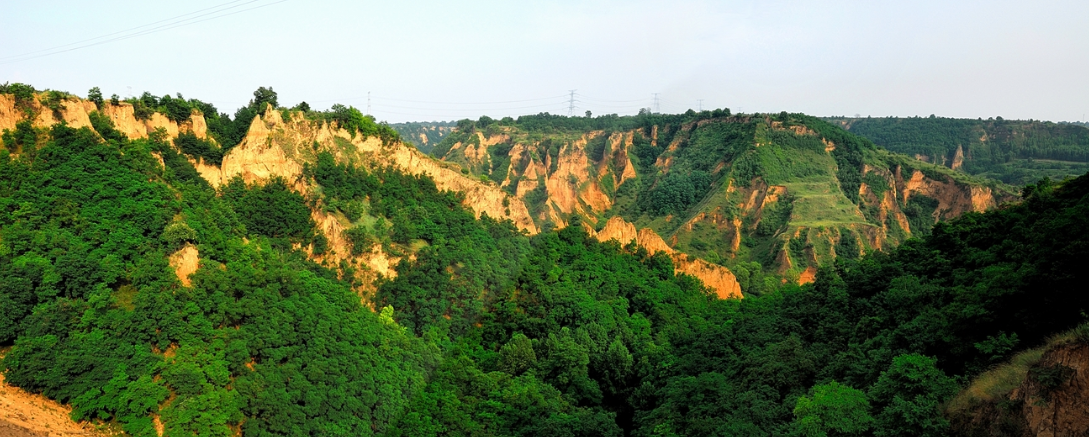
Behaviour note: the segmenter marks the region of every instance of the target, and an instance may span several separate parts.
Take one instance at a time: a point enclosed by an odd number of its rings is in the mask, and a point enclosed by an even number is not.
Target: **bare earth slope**
[[[6,384],[2,373],[0,373],[0,437],[47,436],[107,436],[111,434],[96,429],[93,425],[84,422],[78,423],[68,418],[71,408],[40,395],[32,395],[18,388]]]

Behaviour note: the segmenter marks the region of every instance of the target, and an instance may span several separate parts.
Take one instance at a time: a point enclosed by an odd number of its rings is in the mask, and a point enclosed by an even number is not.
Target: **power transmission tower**
[[[702,103],[703,99],[697,99],[699,103],[698,108],[699,106],[699,112],[702,112]]]
[[[654,112],[656,113],[660,113],[659,94],[660,93],[653,93],[654,97]]]
[[[372,92],[368,91],[367,96],[367,115],[371,115],[371,99],[370,95],[371,93]]]
[[[575,104],[576,100],[575,99],[575,94],[576,90],[572,89],[573,90],[569,90],[569,94],[568,117],[573,116],[573,112],[576,107]]]

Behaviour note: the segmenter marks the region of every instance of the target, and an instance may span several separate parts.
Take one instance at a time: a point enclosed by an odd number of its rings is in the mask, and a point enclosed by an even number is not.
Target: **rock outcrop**
[[[154,113],[146,120],[137,119],[132,105],[124,102],[114,105],[108,101],[103,103],[100,112],[112,120],[115,128],[130,138],[147,138],[148,134],[159,128],[165,129],[170,139],[176,138],[180,132],[193,132],[197,137],[207,138],[207,123],[200,111],[194,110],[189,119],[179,124],[160,113]],[[41,103],[42,95],[38,93],[30,104],[34,116],[33,123],[35,127],[47,128],[62,121],[74,128],[91,127],[89,113],[99,110],[93,102],[72,97],[68,98],[61,102],[63,107],[56,114]],[[9,94],[0,94],[0,131],[15,128],[16,123],[27,118],[27,114],[16,107],[14,95]]]
[[[196,272],[199,266],[199,253],[197,248],[191,244],[186,244],[184,247],[173,254],[169,258],[169,265],[174,269],[177,276],[182,285],[186,287],[191,286],[191,282],[190,275]]]
[[[679,217],[648,217],[653,228],[675,250],[698,253],[713,260],[737,256],[756,249],[770,251],[756,259],[777,260],[768,268],[803,283],[813,281],[817,266],[838,256],[837,250],[857,256],[867,251],[880,250],[912,235],[911,223],[918,225],[949,219],[969,211],[982,211],[1010,198],[994,194],[991,189],[948,176],[931,176],[915,168],[905,168],[875,151],[865,158],[861,176],[871,182],[874,174],[887,182],[881,188],[862,183],[857,193],[844,193],[837,175],[836,145],[808,125],[765,119],[727,117],[701,120],[663,129],[658,126],[608,133],[601,131],[571,132],[522,132],[515,125],[488,129],[489,136],[477,131],[452,144],[442,158],[474,174],[487,176],[530,206],[537,225],[565,226],[574,215],[592,225],[618,207],[626,214],[646,214],[633,203],[632,194],[621,195],[619,186],[640,176],[634,163],[636,136],[656,149],[651,175],[642,175],[638,189],[647,190],[663,182],[662,175],[673,171],[678,160],[686,160],[685,172],[694,165],[689,150],[696,141],[707,147],[705,138],[721,138],[716,130],[728,125],[756,123],[756,130],[776,131],[776,137],[757,133],[752,143],[775,156],[806,155],[804,166],[780,157],[775,176],[758,174],[746,181],[736,181],[732,168],[738,155],[702,156],[698,159],[720,159],[718,163],[700,163],[716,181],[695,205]],[[912,219],[905,214],[907,202],[916,196],[928,196],[939,202],[932,218],[919,221],[918,207],[911,208]],[[767,217],[766,211],[777,211],[770,227],[761,225]]]
[[[1089,435],[1089,404],[1085,401],[1089,396],[1089,344],[1082,341],[1073,341],[1046,348],[1038,362],[1018,372],[1021,382],[1014,389],[998,397],[978,396],[973,392],[981,382],[977,381],[953,401],[953,406],[948,411],[956,435],[983,435],[1007,437],[1077,437]],[[999,369],[993,372],[1003,372]]]
[[[673,259],[675,273],[683,273],[698,278],[720,298],[724,299],[733,298],[742,298],[740,286],[734,274],[723,266],[712,264],[700,259],[674,250],[666,244],[659,235],[649,228],[645,228],[637,230],[635,226],[619,217],[613,217],[607,221],[605,226],[600,232],[594,232],[590,229],[591,235],[602,241],[615,240],[622,244],[633,242],[652,253],[663,252],[669,255]]]
[[[534,234],[538,230],[523,202],[509,195],[496,186],[462,174],[456,167],[443,163],[423,154],[411,146],[400,142],[385,145],[379,138],[356,136],[337,126],[305,119],[301,113],[293,113],[291,119],[284,121],[279,111],[269,111],[262,117],[255,118],[244,139],[224,157],[220,168],[202,164],[197,170],[210,182],[217,185],[239,175],[249,182],[279,176],[290,182],[298,181],[302,173],[302,164],[313,158],[316,152],[323,150],[333,153],[338,159],[377,166],[392,166],[410,174],[430,176],[439,189],[465,193],[464,204],[475,212],[478,217],[485,214],[498,219],[510,219],[520,228]],[[301,192],[306,189],[302,186],[298,186]]]
[[[465,196],[464,204],[479,217],[485,214],[495,219],[510,219],[515,225],[529,233],[539,232],[522,200],[505,193],[499,186],[464,175],[456,166],[438,161],[401,142],[385,144],[378,138],[355,135],[333,124],[306,119],[302,113],[294,111],[286,121],[278,110],[265,110],[264,115],[254,118],[243,140],[226,154],[219,166],[196,159],[191,161],[199,174],[215,187],[238,175],[249,183],[264,181],[274,177],[284,178],[292,188],[307,195],[313,188],[302,177],[303,164],[312,160],[319,151],[330,151],[338,160],[377,167],[394,167],[410,174],[431,176],[439,189],[460,192]],[[329,261],[333,266],[344,259],[364,268],[357,272],[367,285],[380,276],[391,277],[395,275],[394,267],[402,258],[387,255],[378,245],[360,256],[350,256],[350,245],[343,231],[352,224],[323,211],[314,211],[311,216],[329,241],[329,251],[312,257],[318,261]],[[207,124],[202,114],[194,109],[189,119],[179,124],[156,112],[145,120],[136,119],[133,105],[123,102],[117,105],[105,102],[100,112],[113,122],[116,129],[131,138],[145,138],[158,129],[164,129],[171,140],[186,131],[208,139]],[[75,128],[91,127],[89,113],[98,109],[93,102],[72,98],[66,100],[57,115],[40,104],[40,95],[31,103],[35,127],[48,127],[62,121]],[[190,286],[189,275],[196,270],[199,258],[195,247],[187,246],[169,258],[183,285]],[[14,96],[0,94],[0,129],[14,129],[16,124],[27,117],[27,113],[16,107]],[[477,153],[488,153],[482,146]]]
[[[37,394],[32,394],[5,383],[3,374],[0,372],[0,436],[10,437],[35,436],[108,436],[113,434],[98,429],[89,422],[74,422],[70,417],[73,408]]]

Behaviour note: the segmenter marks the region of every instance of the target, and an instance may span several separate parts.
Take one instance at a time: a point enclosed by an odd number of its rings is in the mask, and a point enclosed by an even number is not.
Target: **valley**
[[[428,155],[392,127],[343,104],[324,111],[281,106],[273,89],[261,87],[231,116],[200,100],[147,94],[122,101],[5,84],[0,90],[0,360],[6,398],[48,406],[85,430],[109,429],[135,436],[329,435],[426,436],[451,435],[881,435],[1075,435],[1086,428],[1080,404],[1087,346],[1083,262],[1089,255],[1084,229],[1089,229],[1089,175],[1013,185],[950,167],[934,156],[892,152],[834,121],[797,113],[735,114],[729,110],[599,117],[529,116],[461,121],[432,132],[425,122],[412,127]]]

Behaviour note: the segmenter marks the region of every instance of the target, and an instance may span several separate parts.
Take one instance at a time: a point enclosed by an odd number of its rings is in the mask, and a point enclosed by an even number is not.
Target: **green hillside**
[[[407,142],[415,146],[425,153],[430,153],[433,148],[442,141],[443,138],[451,132],[456,125],[456,122],[443,122],[416,122],[396,123],[389,125]]]
[[[431,178],[340,160],[329,151],[316,151],[299,180],[230,181],[214,189],[193,167],[190,153],[160,131],[146,139],[129,139],[96,114],[94,127],[21,125],[4,133],[0,159],[0,364],[7,383],[73,406],[72,418],[115,424],[133,436],[179,436],[289,435],[482,436],[594,435],[612,436],[797,435],[942,436],[952,432],[943,407],[971,377],[1084,322],[1089,303],[1081,262],[1089,257],[1089,240],[1077,230],[1089,228],[1089,174],[1057,185],[1047,180],[1026,188],[1023,201],[988,212],[965,212],[897,246],[824,265],[810,285],[764,281],[762,295],[721,301],[693,277],[675,274],[670,256],[591,238],[576,214],[563,229],[529,236],[508,223],[473,216],[458,192],[440,191]],[[660,137],[632,142],[640,167],[653,167],[651,156],[674,159],[669,169],[641,175],[616,204],[622,213],[645,214],[726,206],[723,170],[741,187],[784,186],[780,199],[795,198],[763,209],[764,218],[811,231],[876,225],[845,210],[865,204],[863,164],[914,168],[915,162],[877,149],[832,126],[799,114],[779,118],[745,117],[701,126],[655,122]],[[349,266],[316,263],[325,236],[310,214],[333,204],[370,224],[352,244],[413,250],[371,296],[356,295]],[[185,286],[171,267],[170,256],[188,248],[200,250],[199,267]],[[664,190],[694,193],[677,201],[640,203],[640,197]],[[964,184],[951,171],[921,166],[930,176]],[[536,135],[567,134],[561,124],[527,132]],[[306,197],[293,190],[298,182],[319,187]],[[708,153],[740,156],[726,163],[705,159]],[[1049,380],[1059,385],[1071,376],[1058,372]],[[817,213],[843,207],[839,215]]]
[[[957,119],[930,116],[926,118],[831,118],[827,120],[845,127],[853,133],[860,135],[889,150],[911,156],[920,155],[929,161],[948,167],[956,167],[963,172],[994,178],[1017,186],[1033,183],[1043,177],[1060,178],[1079,175],[1089,170],[1089,128],[1075,123],[1055,123],[1051,122],[995,119]],[[958,147],[962,153],[958,162]]]
[[[884,150],[868,140],[818,118],[800,114],[731,114],[727,109],[673,115],[644,113],[637,116],[567,117],[543,114],[515,119],[464,121],[431,152],[523,198],[541,226],[559,225],[576,216],[600,229],[610,217],[621,217],[639,227],[653,229],[674,248],[740,271],[769,273],[796,280],[841,256],[851,257],[899,243],[911,236],[925,235],[936,221],[991,207],[1013,198],[1014,188],[994,180],[972,176]],[[742,282],[745,293],[760,293],[761,285],[748,290]]]

